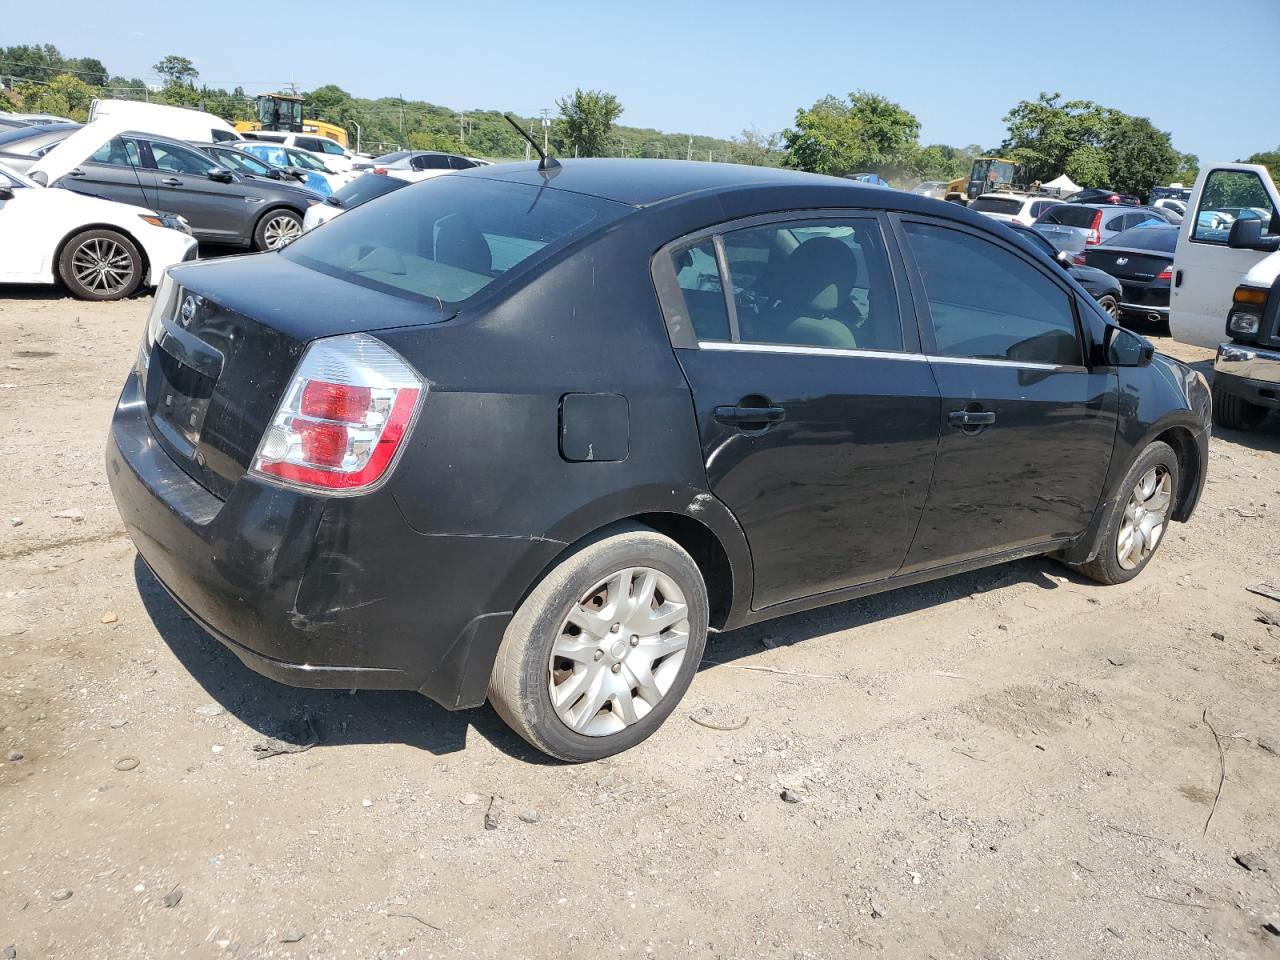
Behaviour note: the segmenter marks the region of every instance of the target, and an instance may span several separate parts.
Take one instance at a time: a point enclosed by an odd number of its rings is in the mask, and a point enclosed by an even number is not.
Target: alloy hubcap
[[[72,259],[72,270],[77,281],[88,290],[103,294],[113,294],[128,287],[134,276],[135,266],[129,252],[119,243],[107,238],[95,238],[85,242],[74,253]]]
[[[1117,541],[1117,558],[1122,569],[1131,570],[1142,565],[1155,550],[1166,525],[1171,503],[1171,475],[1164,466],[1156,466],[1147,472],[1134,487],[1125,509]]]
[[[268,249],[275,250],[287,245],[298,238],[302,233],[301,225],[291,217],[280,216],[270,219],[264,229],[264,236]]]
[[[673,579],[656,569],[635,566],[617,572],[593,586],[569,611],[551,648],[548,681],[550,697],[558,718],[573,731],[590,736],[608,736],[636,723],[654,709],[671,688],[683,664],[689,640],[688,609],[685,596]]]

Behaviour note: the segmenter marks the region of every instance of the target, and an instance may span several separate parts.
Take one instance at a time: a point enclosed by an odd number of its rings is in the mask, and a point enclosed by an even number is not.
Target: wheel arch
[[[50,270],[55,282],[62,281],[59,269],[61,258],[68,244],[79,235],[96,230],[109,230],[125,237],[132,243],[142,259],[143,277],[142,287],[154,286],[151,276],[151,263],[145,247],[134,234],[120,225],[107,222],[99,222],[79,225],[69,231],[63,236],[55,247],[50,266]]]
[[[1174,425],[1166,428],[1147,442],[1161,441],[1169,445],[1177,456],[1179,468],[1179,487],[1175,494],[1175,503],[1171,516],[1173,520],[1184,522],[1189,518],[1198,496],[1201,485],[1199,481],[1204,468],[1199,448],[1191,430],[1183,425]],[[1135,456],[1140,455],[1145,446],[1136,451]]]
[[[305,211],[298,208],[283,200],[279,200],[274,202],[260,213],[254,220],[247,239],[250,247],[254,247],[256,244],[258,231],[268,217],[282,210],[286,210],[296,215],[300,221],[305,220]]]

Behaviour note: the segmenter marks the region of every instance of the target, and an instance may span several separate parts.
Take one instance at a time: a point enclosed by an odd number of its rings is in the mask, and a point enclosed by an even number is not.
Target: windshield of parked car
[[[318,171],[324,171],[327,169],[322,161],[308,153],[300,150],[290,150],[286,153],[293,165],[301,168]]]
[[[377,197],[409,185],[409,181],[396,177],[369,173],[365,173],[352,182],[345,185],[335,192],[332,197],[336,205],[349,209],[360,205]]]
[[[1008,214],[1016,215],[1021,211],[1024,201],[1020,198],[987,194],[976,198],[970,203],[969,208],[977,212]]]
[[[1151,220],[1125,230],[1103,241],[1102,245],[1174,253],[1178,232],[1178,228],[1158,220]]]
[[[56,137],[59,131],[64,137],[80,127],[77,125],[57,124],[54,128],[48,125],[19,127],[11,130],[0,131],[0,147],[9,144],[19,143],[28,139]]]
[[[596,229],[621,217],[630,208],[598,198],[523,184],[493,181],[465,176],[438,177],[392,196],[374,200],[295,241],[280,254],[310,269],[391,294],[450,304],[465,301],[502,276],[536,264],[589,230]]]
[[[384,165],[390,163],[403,159],[411,155],[412,151],[404,150],[400,150],[384,154],[374,158],[373,162],[380,165]]]

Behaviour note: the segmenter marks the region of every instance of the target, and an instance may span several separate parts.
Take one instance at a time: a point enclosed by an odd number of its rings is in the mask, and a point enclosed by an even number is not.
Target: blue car
[[[301,177],[302,185],[325,197],[331,196],[334,188],[332,180],[333,175],[328,173],[322,162],[303,151],[294,150],[275,143],[247,141],[234,144],[238,149],[272,166],[285,169]]]
[[[876,174],[872,173],[845,174],[845,178],[867,184],[884,187],[889,187],[888,182]]]

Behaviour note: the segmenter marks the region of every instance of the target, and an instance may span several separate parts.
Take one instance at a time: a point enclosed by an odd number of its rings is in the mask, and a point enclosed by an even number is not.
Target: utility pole
[[[548,108],[542,108],[541,112],[543,133],[543,151],[545,155],[549,149],[548,144],[549,130],[551,125],[551,121],[549,115],[550,112]]]
[[[691,161],[693,153],[692,136],[690,136],[688,141],[688,145],[687,160]]]
[[[465,144],[465,136],[464,125],[466,121],[466,117],[465,114],[459,114],[459,140]]]
[[[404,111],[404,99],[402,93],[399,98],[400,102],[400,137],[402,144],[404,139],[404,120],[405,116]]]

